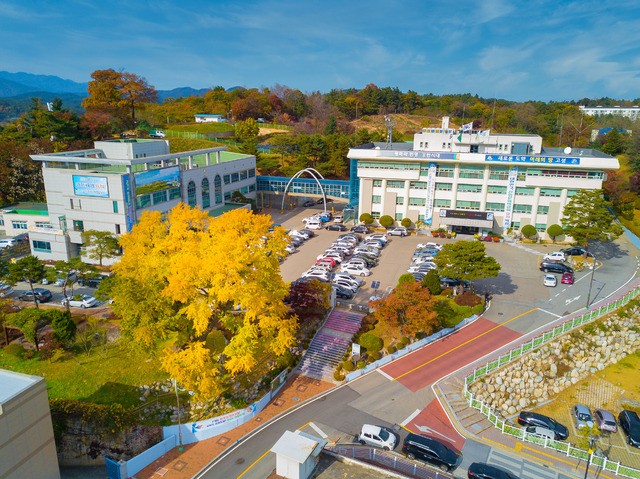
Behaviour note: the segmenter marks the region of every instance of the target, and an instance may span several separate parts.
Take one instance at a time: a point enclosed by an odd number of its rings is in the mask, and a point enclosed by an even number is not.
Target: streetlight
[[[586,308],[588,311],[589,307],[590,299],[592,288],[593,283],[596,264],[596,260],[594,255],[592,253],[593,261],[593,262],[591,267],[592,271],[589,288],[586,304]],[[588,251],[585,250],[585,254],[587,255],[586,259],[588,263],[589,254]]]
[[[587,462],[584,479],[587,479],[587,474],[588,474],[591,457],[593,453],[593,446],[594,440],[592,434],[593,423],[590,421],[587,422],[587,427],[589,427],[589,445]]]
[[[181,428],[180,411],[180,407],[178,391],[177,382],[175,378],[174,379],[174,386],[176,395],[178,412],[177,410],[177,414],[178,416],[179,438],[179,451],[183,451],[182,439]]]

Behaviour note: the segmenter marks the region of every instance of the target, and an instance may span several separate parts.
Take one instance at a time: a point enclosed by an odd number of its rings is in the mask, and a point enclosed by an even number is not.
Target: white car
[[[365,237],[365,240],[374,239],[382,240],[385,244],[386,243],[388,242],[388,238],[387,235],[383,234],[372,234]]]
[[[296,251],[296,247],[294,245],[288,244],[285,248],[286,252],[290,254],[294,253]]]
[[[340,272],[343,272],[355,275],[363,276],[367,276],[371,275],[371,271],[365,268],[362,268],[354,266],[342,265],[344,266],[341,266]]]
[[[336,217],[335,215],[333,222],[336,223],[342,223],[343,221],[343,216],[341,215],[337,215]]]
[[[356,292],[357,294],[358,286],[343,279],[336,279],[338,280],[333,280],[333,284],[340,286],[350,291],[355,294]]]
[[[357,284],[355,285],[360,286],[366,282],[362,279],[357,277],[355,277],[347,273],[340,272],[336,272],[333,276],[334,279],[344,279],[351,282]]]
[[[403,237],[408,235],[407,229],[404,227],[397,227],[387,232],[388,235],[393,236],[398,236]]]
[[[422,271],[426,272],[432,269],[437,269],[437,266],[433,263],[423,263],[425,264],[417,265],[411,265],[406,272],[411,273]]]
[[[0,298],[5,298],[11,296],[14,292],[13,288],[9,285],[0,285]]]
[[[317,257],[317,261],[323,258],[329,258],[333,260],[337,263],[341,263],[343,259],[343,256],[337,253],[324,253],[326,254],[322,254]]]
[[[315,222],[308,222],[306,225],[307,228],[311,230],[319,230],[323,228],[322,223],[319,221]]]
[[[413,262],[413,264],[418,265],[424,264],[427,263],[432,263],[434,258],[433,256],[429,255],[422,255],[424,256],[417,257]]]
[[[421,243],[416,246],[416,250],[422,249],[425,248],[431,248],[436,249],[440,252],[442,250],[443,246],[437,243],[433,242],[428,242],[426,243]]]
[[[554,253],[547,254],[544,256],[544,260],[561,261],[565,261],[565,254],[562,252],[552,252]]]
[[[334,268],[333,267],[330,262],[319,262],[321,263],[317,263],[310,269],[315,270],[330,271]]]
[[[555,275],[549,274],[545,274],[543,282],[544,286],[551,287],[556,287],[557,285],[557,279]]]
[[[69,307],[86,309],[97,305],[99,302],[96,298],[88,295],[82,295],[80,299],[73,299],[76,297],[70,298],[64,298],[61,303],[65,306],[69,303]]]
[[[16,246],[18,243],[18,241],[13,238],[8,238],[10,239],[4,239],[0,240],[0,249],[10,247]]]
[[[356,436],[356,440],[361,444],[379,447],[385,450],[393,450],[396,446],[398,442],[398,437],[391,431],[383,427],[365,424],[362,427],[360,434]]]
[[[302,278],[316,278],[321,279],[325,281],[328,281],[328,272],[323,270],[310,270],[303,272],[301,275]]]

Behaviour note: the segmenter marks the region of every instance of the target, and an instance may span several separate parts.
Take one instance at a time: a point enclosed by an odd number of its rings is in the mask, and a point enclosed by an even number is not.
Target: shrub
[[[415,282],[415,278],[412,274],[408,273],[403,273],[398,279],[398,286],[405,283],[411,283]]]
[[[400,342],[405,345],[409,344],[410,341],[409,341],[408,337],[404,336],[402,338],[401,336]]]
[[[445,288],[447,289],[442,290],[440,294],[448,298],[452,297],[454,295],[454,291],[452,289],[448,288]]]
[[[350,361],[344,361],[342,364],[344,370],[350,372],[354,370],[354,364]]]
[[[457,316],[455,310],[445,301],[439,301],[434,308],[437,314],[437,319],[439,323],[443,328],[447,328],[452,327],[457,323]]]
[[[482,303],[482,299],[477,295],[470,291],[466,291],[461,294],[455,297],[454,301],[457,305],[473,307],[481,303]]]
[[[338,363],[337,368],[336,366],[337,371],[342,371],[343,368],[342,363]]]
[[[532,225],[529,224],[522,227],[521,231],[524,236],[530,239],[534,238],[537,234],[537,232],[536,228]]]
[[[24,358],[23,357],[25,353],[25,348],[20,344],[10,344],[4,348],[5,352],[15,357],[22,358]]]
[[[552,239],[555,243],[555,239],[557,236],[561,236],[564,232],[563,227],[557,224],[551,224],[547,229],[547,233]]]
[[[440,279],[438,272],[435,270],[430,270],[425,276],[422,282],[422,287],[426,287],[432,295],[439,295],[442,291]]]
[[[74,338],[76,331],[76,324],[72,321],[71,316],[69,311],[64,311],[56,309],[51,309],[46,311],[52,311],[48,315],[52,321],[52,329],[57,339],[62,342],[70,341]]]
[[[377,336],[371,333],[363,333],[358,340],[358,344],[363,347],[369,352],[379,351],[383,346],[383,341]]]
[[[393,345],[389,345],[386,349],[387,353],[389,354],[393,354],[396,350],[394,346]]]
[[[276,358],[276,366],[281,369],[288,368],[292,366],[294,362],[294,358],[293,354],[289,351],[286,351],[284,354]]]
[[[412,223],[411,219],[407,218],[403,218],[401,222],[401,226],[406,227],[404,228],[408,228],[410,227]]]
[[[345,379],[345,375],[343,374],[339,371],[335,371],[333,376],[336,381],[342,381]]]
[[[389,215],[384,215],[379,218],[379,222],[381,226],[385,227],[389,227],[393,225],[395,221],[394,218]]]
[[[415,339],[418,340],[420,340],[425,336],[423,332],[417,332],[415,335]]]
[[[33,351],[26,351],[22,357],[25,360],[34,358],[35,354],[35,352]]]
[[[357,369],[363,369],[365,368],[365,364],[364,361],[358,361],[357,364]]]
[[[406,344],[405,344],[401,342],[400,341],[397,345],[397,349],[400,350],[406,347]]]
[[[360,215],[359,220],[361,222],[367,225],[371,224],[374,220],[371,214],[369,213],[364,213]]]
[[[380,359],[380,355],[379,351],[374,351],[368,356],[374,361],[376,361]]]

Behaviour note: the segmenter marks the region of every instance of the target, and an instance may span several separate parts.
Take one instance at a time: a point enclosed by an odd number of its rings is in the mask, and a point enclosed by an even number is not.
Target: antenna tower
[[[387,129],[387,134],[386,149],[390,149],[391,148],[392,138],[392,133],[393,127],[396,123],[392,119],[390,115],[386,115],[388,116],[385,116],[385,125]]]

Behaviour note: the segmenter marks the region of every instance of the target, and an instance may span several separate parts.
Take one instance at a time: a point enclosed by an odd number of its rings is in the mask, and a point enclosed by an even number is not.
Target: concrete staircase
[[[471,433],[479,436],[486,430],[494,426],[476,409],[470,407],[467,400],[464,396],[463,379],[456,376],[450,376],[437,385],[440,391],[443,401],[453,414],[447,414],[451,417],[452,415],[462,427]]]
[[[353,335],[359,330],[363,316],[364,315],[344,310],[334,309],[323,326],[315,335],[297,368],[297,373],[308,377],[334,383],[333,375],[344,354],[350,346]]]

